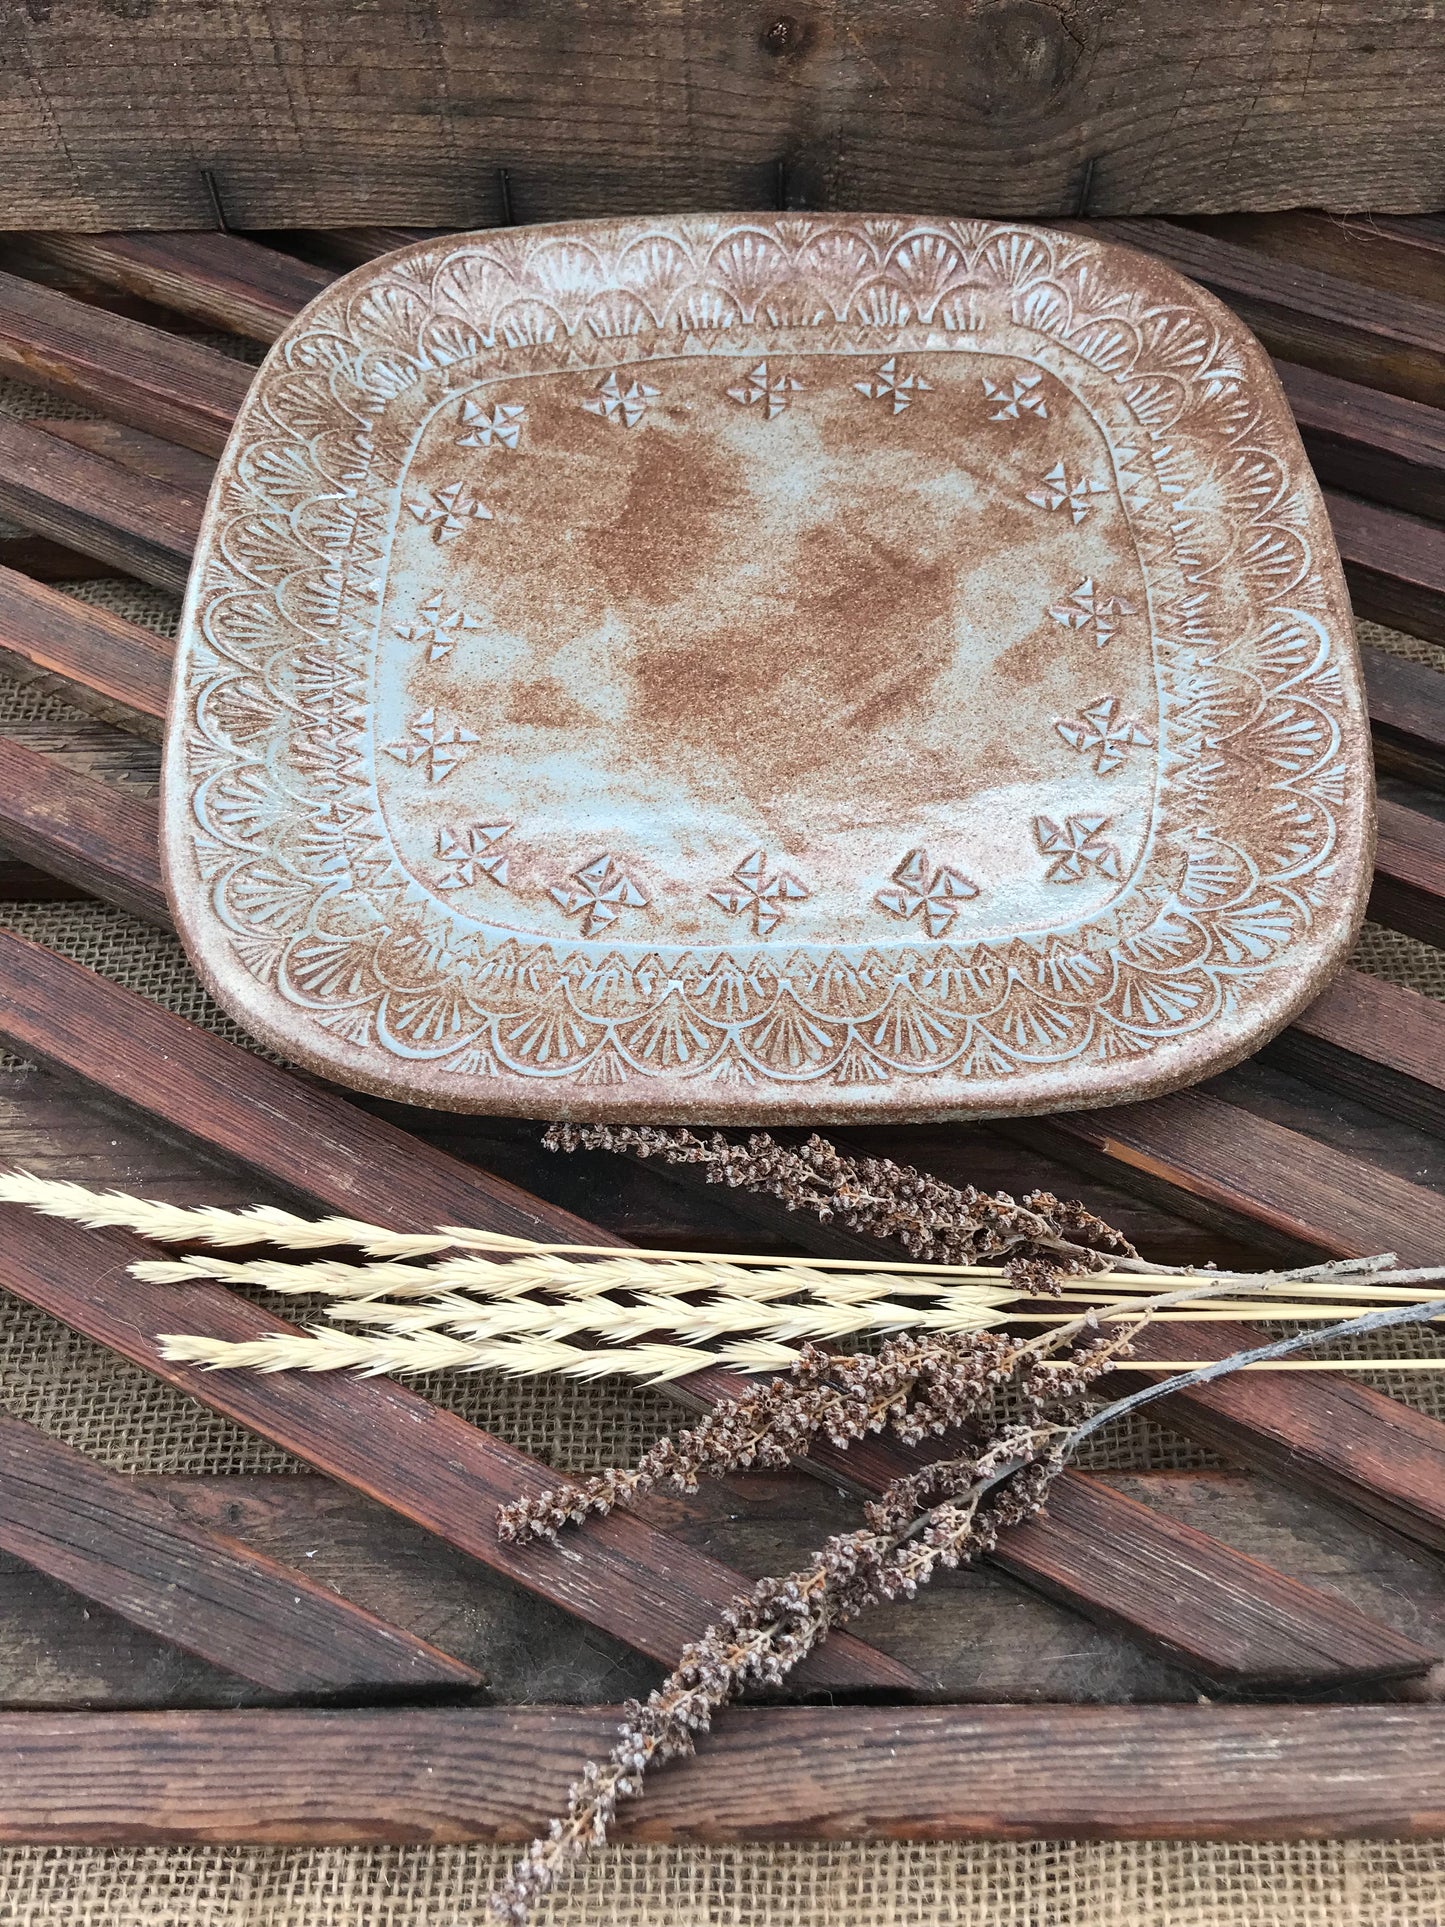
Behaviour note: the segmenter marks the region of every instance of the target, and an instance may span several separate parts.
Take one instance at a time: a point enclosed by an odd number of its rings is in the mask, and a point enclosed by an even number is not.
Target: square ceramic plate
[[[275,1049],[346,1083],[434,1106],[587,1118],[749,1121],[1006,1114],[1118,1102],[1194,1081],[1252,1051],[1316,993],[1353,938],[1368,881],[1371,765],[1349,609],[1321,501],[1267,357],[1227,309],[1170,270],[1128,249],[1014,225],[853,216],[638,218],[446,237],[383,258],[336,283],[286,330],[261,369],[218,471],[186,604],[168,738],[164,846],[185,943],[219,1001]]]

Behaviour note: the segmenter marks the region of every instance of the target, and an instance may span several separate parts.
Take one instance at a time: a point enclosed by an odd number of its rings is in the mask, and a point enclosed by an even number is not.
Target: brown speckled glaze
[[[1349,946],[1363,908],[1372,838],[1369,744],[1347,600],[1320,497],[1266,356],[1229,311],[1169,269],[1130,250],[1020,226],[864,215],[633,219],[445,237],[378,260],[324,292],[274,345],[237,422],[211,497],[185,611],[168,737],[164,842],[170,889],[186,946],[223,1005],[276,1049],[345,1083],[436,1106],[550,1116],[758,1121],[1008,1114],[1117,1102],[1179,1087],[1249,1053],[1315,994]]]

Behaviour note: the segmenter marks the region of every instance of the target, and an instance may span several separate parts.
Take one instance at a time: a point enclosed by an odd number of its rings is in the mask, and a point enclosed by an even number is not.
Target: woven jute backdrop
[[[1445,1927],[1445,1842],[1323,1842],[1289,1844],[1093,1843],[950,1845],[879,1843],[607,1851],[538,1914],[539,1927],[1079,1927],[1430,1927]],[[436,1927],[486,1920],[485,1896],[509,1855],[493,1849],[14,1849],[0,1853],[0,1927]],[[0,1299],[0,1406],[123,1471],[200,1473],[298,1472],[297,1462],[26,1306]],[[479,1377],[422,1381],[426,1393],[558,1467],[585,1468],[630,1460],[677,1420],[677,1408],[659,1393],[540,1380],[501,1384]],[[207,997],[173,939],[100,904],[0,904],[0,920],[241,1044],[248,1042]],[[94,773],[133,788],[153,785],[156,757],[76,712],[49,688],[0,678],[0,731],[83,758]],[[1355,965],[1435,997],[1445,997],[1445,953],[1382,929],[1366,927]],[[1167,1429],[1145,1420],[1099,1440],[1089,1463],[1120,1468],[1209,1466],[1217,1461]],[[174,601],[121,581],[69,584],[70,592],[166,634],[175,626]],[[1381,1373],[1372,1382],[1445,1418],[1445,1373],[1412,1378]],[[1445,670],[1445,649],[1363,624],[1363,640]],[[1433,1333],[1387,1340],[1436,1350]],[[15,402],[0,383],[0,412],[22,412]]]

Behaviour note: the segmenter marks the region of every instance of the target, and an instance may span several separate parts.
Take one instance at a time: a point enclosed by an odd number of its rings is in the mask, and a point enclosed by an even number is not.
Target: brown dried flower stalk
[[[704,1138],[683,1127],[556,1124],[547,1130],[542,1141],[551,1150],[600,1150],[701,1168],[707,1181],[770,1196],[792,1211],[804,1211],[874,1237],[894,1240],[917,1261],[968,1265],[1001,1258],[1014,1281],[1033,1292],[1056,1288],[1059,1275],[1107,1268],[1110,1259],[1137,1259],[1138,1253],[1125,1237],[1078,1202],[1063,1201],[1042,1190],[1017,1200],[1003,1192],[983,1193],[970,1186],[958,1187],[889,1159],[849,1157],[816,1133],[798,1146],[785,1145],[764,1132],[737,1143],[716,1131]]]
[[[639,1797],[647,1768],[692,1753],[696,1734],[707,1731],[717,1710],[754,1684],[775,1686],[833,1630],[878,1601],[912,1598],[940,1567],[955,1568],[992,1549],[1001,1530],[1036,1513],[1063,1463],[1068,1409],[1121,1349],[1118,1340],[1080,1345],[1063,1372],[1048,1375],[1024,1395],[1025,1419],[983,1446],[895,1481],[866,1509],[863,1528],[832,1537],[808,1565],[782,1578],[765,1578],[684,1651],[678,1667],[645,1702],[629,1704],[613,1750],[603,1765],[589,1763],[570,1791],[568,1812],[526,1850],[492,1900],[493,1913],[504,1922],[525,1923],[538,1899],[582,1856],[605,1841],[620,1801]]]
[[[498,1535],[512,1541],[555,1536],[563,1525],[608,1512],[663,1484],[683,1492],[696,1491],[699,1479],[743,1469],[781,1467],[805,1453],[819,1434],[839,1448],[886,1428],[910,1445],[966,1422],[1006,1381],[1015,1383],[1024,1402],[1044,1398],[1054,1403],[1070,1394],[1070,1374],[1045,1359],[1052,1339],[1026,1341],[978,1332],[966,1334],[905,1335],[885,1343],[876,1355],[845,1355],[807,1344],[789,1373],[734,1399],[720,1401],[693,1427],[654,1445],[631,1470],[612,1469],[583,1481],[564,1484],[499,1508]],[[1111,1341],[1114,1354],[1127,1345],[1127,1332]]]

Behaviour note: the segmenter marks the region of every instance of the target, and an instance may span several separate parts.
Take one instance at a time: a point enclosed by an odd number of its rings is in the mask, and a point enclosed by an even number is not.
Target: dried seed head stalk
[[[498,1508],[498,1535],[508,1542],[555,1536],[564,1525],[607,1512],[661,1485],[692,1493],[703,1476],[719,1477],[736,1470],[783,1467],[821,1435],[839,1448],[887,1428],[909,1445],[966,1422],[1007,1381],[1016,1385],[1024,1411],[1066,1400],[1074,1387],[1073,1363],[1045,1363],[1046,1345],[978,1332],[964,1334],[906,1335],[886,1342],[875,1355],[842,1355],[809,1343],[789,1373],[734,1400],[719,1401],[695,1426],[653,1446],[631,1470],[612,1469],[584,1481],[565,1484]],[[1104,1348],[1116,1353],[1128,1342],[1123,1331]],[[1076,1356],[1092,1359],[1093,1348]]]
[[[1001,1530],[1037,1512],[1063,1462],[1060,1441],[1070,1404],[1111,1360],[1118,1345],[1081,1345],[1070,1359],[1063,1398],[1034,1418],[1001,1434],[982,1449],[894,1482],[867,1510],[865,1527],[830,1539],[809,1565],[784,1577],[764,1579],[685,1650],[677,1668],[645,1701],[629,1704],[613,1750],[604,1764],[589,1763],[570,1791],[567,1813],[524,1852],[491,1904],[496,1918],[521,1926],[545,1891],[590,1849],[604,1843],[620,1802],[640,1796],[647,1768],[692,1753],[697,1733],[708,1731],[716,1711],[752,1685],[776,1686],[830,1631],[879,1601],[913,1597],[940,1567],[957,1567],[992,1549]]]
[[[545,1132],[543,1143],[553,1150],[595,1149],[701,1167],[708,1181],[773,1197],[791,1211],[801,1210],[871,1236],[893,1240],[919,1262],[967,1264],[1003,1259],[1010,1276],[1033,1293],[1056,1288],[1059,1274],[1106,1269],[1110,1257],[1138,1258],[1132,1243],[1080,1203],[1063,1201],[1038,1190],[1018,1201],[1002,1191],[987,1195],[970,1186],[960,1188],[888,1159],[848,1157],[815,1133],[799,1146],[787,1146],[763,1132],[736,1143],[717,1131],[704,1138],[682,1127],[557,1125]]]

